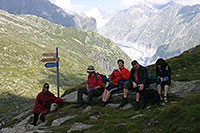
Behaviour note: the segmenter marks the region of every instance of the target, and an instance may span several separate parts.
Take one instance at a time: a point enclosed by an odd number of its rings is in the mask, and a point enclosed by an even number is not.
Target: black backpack
[[[100,75],[102,79],[103,85],[105,86],[107,82],[110,82],[109,78],[106,76],[108,75],[97,73],[95,75],[97,82],[98,80],[97,76]]]

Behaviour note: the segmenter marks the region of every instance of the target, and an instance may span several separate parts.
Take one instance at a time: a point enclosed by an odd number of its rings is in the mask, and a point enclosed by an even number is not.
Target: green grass
[[[200,78],[200,45],[198,45],[191,51],[186,51],[182,54],[178,56],[168,59],[165,61],[168,63],[172,70],[172,80],[177,81],[186,81],[199,80]],[[149,75],[155,75],[155,64],[147,67],[149,71]]]
[[[123,58],[126,62],[130,62],[130,58],[110,40],[96,33],[89,32],[85,32],[75,28],[68,28],[54,24],[44,19],[30,15],[12,15],[3,11],[0,11],[0,19],[2,19],[0,27],[0,63],[0,99],[4,93],[5,94],[9,93],[9,94],[29,99],[34,99],[41,90],[44,83],[47,82],[50,84],[50,91],[56,95],[57,93],[56,76],[56,72],[55,68],[45,68],[43,63],[39,60],[49,57],[42,57],[42,53],[53,53],[58,46],[60,62],[59,61],[60,69],[60,93],[61,95],[67,90],[71,91],[79,84],[86,81],[87,74],[85,70],[89,64],[94,65],[97,70],[102,73],[110,73],[110,69],[105,69],[108,65],[111,70],[116,64],[116,60],[119,58]],[[0,104],[1,111],[0,112],[0,118],[4,112],[9,112],[9,110],[16,110],[15,106],[23,104],[24,103],[13,99],[9,100],[5,99]],[[28,102],[24,102],[25,104],[31,104]],[[23,109],[21,105],[19,109]]]
[[[166,132],[198,132],[199,130],[200,114],[198,113],[200,108],[200,103],[199,96],[200,98],[200,93],[197,94],[193,94],[188,96],[184,98],[180,98],[172,96],[168,97],[170,101],[177,101],[177,103],[169,103],[165,106],[161,106],[153,105],[148,111],[147,109],[136,111],[132,109],[125,110],[121,110],[118,108],[109,108],[111,107],[101,108],[98,106],[99,102],[92,105],[92,110],[85,113],[80,112],[84,109],[80,107],[79,109],[73,108],[74,104],[66,104],[56,110],[49,115],[47,125],[50,126],[53,120],[59,118],[69,115],[77,115],[75,118],[65,122],[59,127],[49,127],[52,131],[57,132],[65,132],[70,129],[71,125],[74,123],[81,123],[94,125],[93,127],[83,131],[89,133],[96,132],[98,133],[103,132],[107,133],[112,132],[120,133],[125,132]],[[129,119],[134,116],[140,114],[144,115],[133,120]],[[97,116],[99,119],[91,119],[90,116]],[[133,100],[131,100],[131,103],[134,104]]]

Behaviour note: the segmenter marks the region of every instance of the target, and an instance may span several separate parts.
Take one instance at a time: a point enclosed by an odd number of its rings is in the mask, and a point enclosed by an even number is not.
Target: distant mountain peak
[[[0,9],[1,9],[13,14],[30,14],[38,16],[48,20],[54,23],[64,25],[62,26],[71,27],[75,27],[85,31],[96,31],[96,21],[94,18],[90,18],[78,13],[70,12],[71,11],[67,12],[63,9],[54,4],[57,1],[53,0],[0,0]]]

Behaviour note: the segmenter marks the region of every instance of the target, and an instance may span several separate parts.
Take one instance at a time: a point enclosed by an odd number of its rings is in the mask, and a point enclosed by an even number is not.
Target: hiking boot
[[[119,107],[123,107],[128,103],[127,98],[124,98],[123,96],[122,101]]]
[[[135,102],[134,109],[135,111],[139,110],[139,102]]]
[[[82,106],[84,105],[82,104],[77,104],[73,107],[78,108]]]
[[[107,102],[102,102],[100,105],[100,107],[105,107],[107,104]]]

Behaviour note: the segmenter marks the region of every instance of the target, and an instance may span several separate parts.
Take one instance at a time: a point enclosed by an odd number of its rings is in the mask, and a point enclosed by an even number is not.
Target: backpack
[[[156,75],[151,75],[149,78],[149,84],[156,83],[157,82],[157,78]]]
[[[109,83],[110,81],[107,75],[98,73],[95,74],[95,75],[97,82],[98,80],[97,76],[100,75],[102,79],[103,85],[104,86],[106,86],[108,81]]]

